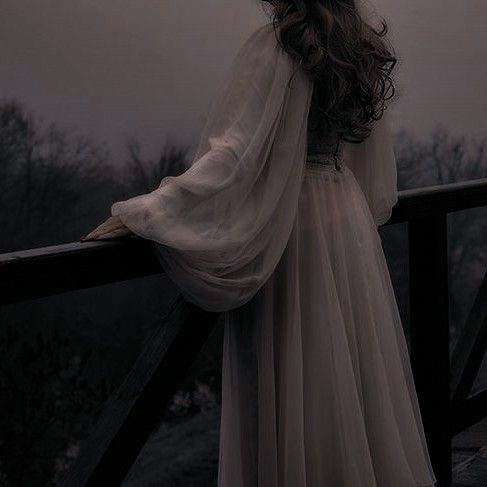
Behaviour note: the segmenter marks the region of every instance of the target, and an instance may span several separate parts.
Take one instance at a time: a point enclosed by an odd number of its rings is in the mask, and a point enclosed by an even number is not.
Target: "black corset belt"
[[[342,162],[339,157],[335,158],[332,154],[326,153],[321,154],[308,154],[306,157],[306,162],[315,165],[319,164],[322,165],[334,165],[337,170],[341,170]]]

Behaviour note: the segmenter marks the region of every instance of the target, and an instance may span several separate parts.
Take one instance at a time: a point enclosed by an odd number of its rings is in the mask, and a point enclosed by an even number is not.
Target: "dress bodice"
[[[317,100],[313,92],[308,118],[307,143],[307,153],[308,159],[318,162],[334,162],[333,154],[335,153],[337,141],[336,139],[332,139],[321,133],[315,128],[319,113],[316,108],[317,104]],[[343,144],[341,141],[338,148],[337,157],[338,162],[342,159],[343,149]]]

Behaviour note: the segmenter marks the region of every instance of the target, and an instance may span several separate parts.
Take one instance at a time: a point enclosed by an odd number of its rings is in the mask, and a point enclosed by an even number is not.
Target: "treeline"
[[[0,252],[4,252],[78,240],[82,234],[108,216],[110,205],[115,201],[155,189],[163,176],[180,174],[188,163],[186,159],[187,150],[167,143],[158,160],[142,160],[140,144],[134,138],[125,141],[127,159],[114,165],[108,150],[88,137],[67,131],[51,123],[46,126],[37,120],[16,100],[0,101]]]
[[[171,292],[165,282],[151,281],[100,288],[0,308],[0,487],[53,485],[77,456],[82,442],[89,433],[111,391],[123,378],[152,328],[158,325]],[[125,141],[126,157],[116,164],[111,160],[109,151],[92,139],[36,120],[18,100],[2,100],[0,104],[0,253],[75,241],[109,216],[109,210],[112,203],[156,188],[163,176],[180,174],[187,165],[187,149],[167,143],[157,160],[142,159],[140,145],[134,137]]]

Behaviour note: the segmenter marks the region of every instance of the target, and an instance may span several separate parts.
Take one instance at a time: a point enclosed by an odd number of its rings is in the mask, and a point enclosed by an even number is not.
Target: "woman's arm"
[[[257,30],[244,44],[237,55],[228,77],[211,109],[191,166],[179,176],[165,176],[156,190],[112,205],[112,216],[118,216],[125,226],[139,236],[153,241],[156,254],[167,275],[174,281],[186,299],[209,311],[225,311],[242,305],[251,299],[272,273],[284,251],[294,224],[305,165],[307,119],[312,91],[312,81],[288,56],[278,45],[271,23]],[[94,235],[114,235],[109,223],[109,229],[103,229]]]
[[[393,146],[392,125],[388,111],[386,111],[380,120],[376,121],[369,137],[359,144],[346,144],[347,149],[344,154],[344,161],[356,178],[364,194],[376,225],[381,225],[388,221],[392,214],[392,210],[398,199],[397,174],[397,165]]]

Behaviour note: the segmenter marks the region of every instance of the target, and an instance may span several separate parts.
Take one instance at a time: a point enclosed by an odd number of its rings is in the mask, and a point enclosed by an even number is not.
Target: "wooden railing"
[[[451,437],[487,415],[487,390],[468,398],[487,345],[487,277],[483,282],[451,359],[448,314],[447,213],[487,205],[487,178],[473,181],[402,191],[387,225],[408,222],[410,297],[410,329],[411,361],[430,453],[440,487],[451,484]],[[204,344],[218,319],[220,314],[205,312],[178,296],[173,303],[122,385],[105,406],[105,411],[94,433],[86,443],[77,461],[60,486],[113,486],[120,485],[152,431],[157,426],[168,402]],[[148,242],[134,238],[121,241],[77,243],[0,255],[0,305],[8,304],[151,275],[162,272]]]

